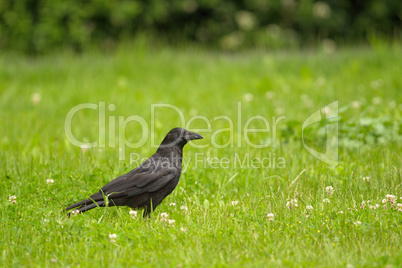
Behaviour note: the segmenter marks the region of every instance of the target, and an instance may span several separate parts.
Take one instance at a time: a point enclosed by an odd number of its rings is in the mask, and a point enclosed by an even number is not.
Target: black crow
[[[150,213],[160,204],[162,200],[174,190],[179,181],[182,169],[182,160],[183,148],[187,141],[204,138],[199,134],[180,128],[174,128],[168,133],[155,153],[148,159],[136,168],[110,182],[100,189],[100,191],[92,195],[87,199],[69,206],[65,210],[70,210],[74,208],[80,212],[84,212],[96,207],[115,206],[128,206],[134,209],[144,208],[144,217],[149,217]]]

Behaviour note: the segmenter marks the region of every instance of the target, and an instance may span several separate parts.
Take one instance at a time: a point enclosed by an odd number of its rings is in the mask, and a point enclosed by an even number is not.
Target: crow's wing
[[[109,197],[110,199],[117,198],[130,197],[138,195],[145,192],[153,192],[158,190],[167,184],[177,176],[177,170],[173,168],[164,167],[161,165],[140,165],[140,166],[126,174],[123,175],[115,179],[101,188],[100,192],[96,193],[90,197],[94,200],[102,200],[104,195]]]

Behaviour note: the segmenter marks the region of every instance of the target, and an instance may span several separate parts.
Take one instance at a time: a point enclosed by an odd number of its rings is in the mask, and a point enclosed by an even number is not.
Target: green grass
[[[34,59],[4,54],[0,56],[0,237],[0,267],[102,266],[111,267],[145,266],[160,267],[198,266],[307,267],[344,267],[349,264],[355,267],[399,267],[402,262],[402,213],[388,204],[384,210],[382,200],[388,194],[396,195],[398,203],[402,203],[401,177],[402,169],[402,81],[400,77],[402,66],[401,44],[375,49],[364,48],[342,49],[331,55],[316,51],[270,53],[264,52],[249,52],[230,54],[194,50],[148,49],[139,44],[123,47],[111,54],[98,53],[75,55],[66,52]],[[129,208],[101,208],[68,218],[63,210],[67,205],[87,197],[112,179],[136,166],[129,161],[131,152],[147,157],[155,153],[149,138],[140,148],[125,148],[126,161],[119,161],[119,146],[90,149],[85,153],[67,140],[64,130],[65,119],[69,110],[80,103],[115,104],[115,111],[106,110],[106,144],[118,134],[118,116],[140,115],[151,129],[151,104],[170,103],[183,112],[186,122],[194,115],[202,115],[211,121],[211,133],[203,132],[205,139],[186,146],[184,157],[189,164],[176,189],[156,210],[150,220],[130,219]],[[311,114],[335,100],[339,101],[339,165],[334,168],[318,160],[308,153],[301,142],[301,125]],[[270,143],[269,147],[257,149],[248,145],[243,134],[239,137],[238,129],[243,130],[247,119],[256,115],[264,116],[272,124],[272,117],[287,116],[278,124],[276,146],[272,142],[273,132],[249,134],[252,143]],[[77,139],[89,142],[98,140],[98,111],[86,109],[74,116],[72,131]],[[171,128],[181,125],[174,110],[158,109],[153,124],[157,144]],[[275,154],[275,159],[284,158],[284,166],[257,167],[233,165],[236,154],[240,157],[260,158]],[[313,148],[322,148],[325,139],[324,126],[316,125],[310,128],[306,139]],[[202,165],[194,160],[196,156],[221,159],[226,157],[231,161],[227,167],[215,168],[213,163]],[[127,125],[126,136],[129,141],[136,142],[141,138],[142,125],[133,122]],[[211,120],[222,114],[233,119],[233,136],[227,131],[213,136],[214,132],[231,126],[224,120]],[[167,212],[175,222],[174,228],[161,221],[161,212]],[[109,135],[109,117],[116,119],[116,135]],[[379,209],[361,208],[361,201],[382,205]],[[291,199],[298,199],[298,208],[288,209],[285,204]],[[191,128],[206,128],[206,123],[199,120],[191,124]],[[333,186],[336,192],[330,197],[325,191],[326,186]],[[33,103],[32,98],[35,93],[41,96],[39,104]],[[239,100],[241,103],[241,122],[237,121]],[[114,232],[117,236],[115,243],[110,242],[109,236]],[[261,121],[255,121],[249,127],[261,127]],[[16,205],[9,201],[10,195],[16,195]],[[267,213],[274,213],[274,221],[269,221]],[[214,143],[230,145],[217,149]],[[207,145],[207,148],[194,148],[195,144]],[[323,198],[330,198],[330,204],[323,204]],[[306,205],[314,206],[311,212],[306,211]],[[53,186],[45,182],[50,178],[54,180]],[[188,207],[187,213],[179,208],[184,205]],[[304,173],[292,184],[295,179],[305,168]],[[368,183],[361,178],[370,176]]]

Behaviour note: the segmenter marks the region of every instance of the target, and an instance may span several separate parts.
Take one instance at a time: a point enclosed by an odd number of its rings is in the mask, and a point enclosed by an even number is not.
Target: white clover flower
[[[165,212],[160,214],[162,218],[168,218],[168,213]]]
[[[13,195],[14,196],[10,196],[9,199],[9,200],[12,204],[16,204],[16,199],[17,197]]]
[[[324,198],[323,201],[323,203],[328,203],[329,204],[330,203],[330,199],[326,198]]]
[[[180,209],[186,211],[188,210],[188,207],[186,206],[181,206]]]
[[[172,206],[176,206],[176,203],[171,203],[168,205]]]
[[[352,107],[355,109],[359,109],[361,105],[362,104],[358,101],[353,101],[352,103]]]
[[[380,207],[380,204],[378,204],[374,205],[378,208]]]
[[[174,227],[175,220],[169,220],[168,222],[172,228],[173,227]]]
[[[289,208],[287,209],[291,209],[297,207],[298,207],[298,200],[296,199],[292,199],[286,203],[286,206]]]
[[[76,215],[80,213],[79,210],[73,210],[71,213],[74,215]]]
[[[85,154],[85,151],[86,153],[89,148],[88,144],[84,144],[80,146],[83,153],[84,152]]]
[[[41,94],[39,93],[34,93],[31,98],[32,103],[35,105],[39,104],[41,100]]]
[[[388,194],[387,196],[386,194],[387,201],[391,204],[397,203],[396,202],[396,197],[393,195]]]
[[[109,234],[110,242],[115,243],[116,241],[115,240],[117,237],[117,235],[113,233],[114,234]]]
[[[369,182],[370,178],[371,177],[363,177],[363,179],[362,177],[363,181],[365,181]]]
[[[233,201],[230,203],[234,206],[236,206],[238,203],[238,201]]]
[[[246,93],[243,97],[243,98],[245,102],[249,102],[253,101],[254,97],[254,95],[250,93]]]
[[[398,203],[397,206],[398,208],[402,208],[402,204],[400,203]]]
[[[54,180],[52,179],[47,179],[46,182],[48,185],[52,185],[54,182]]]
[[[182,226],[180,230],[185,233],[187,232],[187,229],[183,227]]]
[[[338,214],[344,214],[344,212],[343,211],[339,211]]]
[[[267,216],[269,219],[269,221],[273,221],[274,219],[274,214],[272,213],[268,213]]]
[[[361,221],[357,221],[353,223],[356,225],[357,226],[361,224]]]
[[[377,209],[377,207],[375,206],[371,206],[373,205],[369,206],[369,208],[373,210]]]
[[[386,204],[387,202],[386,198],[385,200],[384,198],[382,201],[383,204]]]
[[[331,186],[327,186],[325,190],[326,190],[327,194],[331,196],[334,192],[334,188]]]
[[[314,209],[313,208],[311,205],[309,205],[305,208],[310,211]]]
[[[133,210],[130,210],[129,213],[131,217],[131,218],[135,219],[137,216],[137,211]]]

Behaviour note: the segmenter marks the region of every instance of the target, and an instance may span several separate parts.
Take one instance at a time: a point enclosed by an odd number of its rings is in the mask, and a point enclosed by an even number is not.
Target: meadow
[[[282,52],[252,51],[228,53],[191,48],[149,48],[146,43],[125,44],[113,52],[93,52],[80,55],[65,51],[36,58],[4,53],[0,55],[0,215],[0,267],[199,267],[402,267],[402,207],[402,81],[401,77],[402,61],[401,44],[374,44],[370,47],[341,48],[330,53],[320,49]],[[125,207],[100,208],[68,218],[64,208],[74,202],[84,199],[111,180],[135,167],[139,159],[151,156],[166,133],[175,126],[197,128],[205,139],[186,145],[184,152],[185,170],[176,189],[153,213],[150,220],[143,220],[140,211],[136,217]],[[302,123],[317,110],[325,117],[325,106],[338,100],[338,116],[331,122],[338,125],[338,161],[335,167],[316,159],[306,149],[302,141]],[[326,119],[305,129],[304,140],[310,147],[325,152]],[[66,135],[66,117],[73,107],[87,103],[95,106],[78,111],[71,120],[71,133],[78,141],[97,142],[97,148],[74,146]],[[270,123],[270,132],[244,132],[245,128],[265,128],[263,117]],[[125,120],[135,115],[137,120],[124,125]],[[168,221],[164,221],[162,213],[168,213]],[[254,115],[261,119],[248,122]],[[163,107],[167,103],[177,109]],[[128,143],[140,145],[128,147]]]

